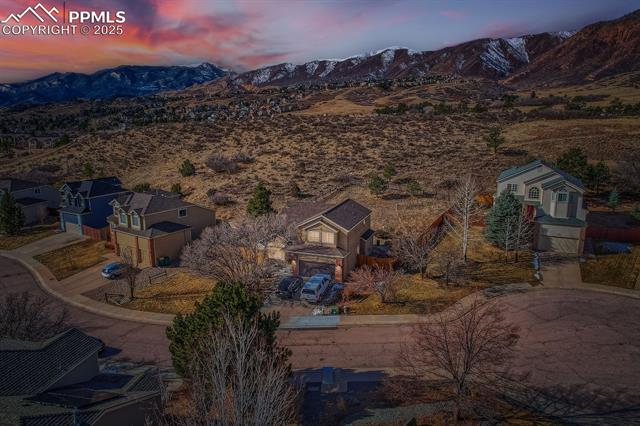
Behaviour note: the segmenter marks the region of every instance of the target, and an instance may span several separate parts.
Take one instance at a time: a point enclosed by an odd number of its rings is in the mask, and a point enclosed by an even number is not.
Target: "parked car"
[[[122,274],[124,269],[124,265],[118,262],[113,262],[108,264],[102,269],[101,274],[104,278],[110,279],[114,279],[118,277]]]
[[[301,300],[305,300],[313,303],[317,303],[321,300],[322,296],[325,292],[331,282],[331,276],[326,274],[315,274],[305,283],[300,296]]]
[[[277,289],[277,294],[282,298],[286,299],[290,299],[294,297],[297,292],[301,289],[304,283],[302,278],[295,276],[285,276],[279,283]]]
[[[344,285],[340,283],[334,283],[328,291],[326,296],[322,300],[323,305],[332,305],[338,302],[342,295],[344,289]]]

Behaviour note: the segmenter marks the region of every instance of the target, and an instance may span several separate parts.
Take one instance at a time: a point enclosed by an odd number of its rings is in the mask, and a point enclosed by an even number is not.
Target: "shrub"
[[[144,182],[138,184],[133,187],[133,191],[136,192],[140,192],[138,193],[149,191],[150,189],[150,185],[148,182]]]
[[[215,192],[216,191],[212,191],[207,195],[209,196],[209,200],[214,204],[220,206],[227,206],[231,205],[235,203],[235,200],[231,197],[227,195]]]
[[[85,163],[83,167],[83,173],[86,177],[91,178],[94,176],[95,172],[94,168],[93,168],[92,164],[88,163]]]
[[[389,164],[385,166],[383,170],[383,175],[386,179],[390,179],[392,177],[396,175],[396,171],[393,165]]]
[[[182,192],[181,184],[179,183],[174,183],[171,187],[171,191],[172,193],[181,194]]]
[[[191,176],[195,174],[195,168],[194,164],[190,162],[191,161],[187,159],[183,161],[183,162],[179,167],[179,171],[182,176],[184,177]]]
[[[223,172],[232,173],[236,172],[238,168],[237,163],[231,159],[224,156],[220,154],[214,154],[207,159],[206,164],[209,168],[216,172],[221,173]]]
[[[380,176],[375,173],[370,179],[368,186],[372,194],[376,195],[380,195],[384,193],[387,189],[388,185],[387,181]]]
[[[247,205],[247,213],[252,216],[258,216],[274,212],[274,211],[271,205],[271,192],[261,181],[255,189],[253,194]]]
[[[422,194],[422,189],[420,185],[417,181],[413,180],[409,182],[408,182],[406,186],[406,189],[409,194],[413,196],[418,196]]]
[[[241,153],[236,154],[234,158],[235,161],[237,162],[246,164],[251,163],[255,161],[253,157],[248,154],[244,152],[239,152]]]

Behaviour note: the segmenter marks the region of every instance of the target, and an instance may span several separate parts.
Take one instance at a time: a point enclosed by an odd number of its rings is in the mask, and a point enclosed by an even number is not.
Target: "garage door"
[[[81,225],[73,223],[65,222],[65,228],[66,232],[82,235],[82,232]]]
[[[326,263],[313,262],[307,261],[300,261],[299,268],[299,272],[301,276],[305,277],[309,277],[319,273],[324,274],[329,274],[331,277],[335,277],[335,263],[330,264]]]
[[[538,242],[538,249],[544,251],[550,251],[554,252],[561,253],[577,254],[579,250],[580,245],[580,241],[575,239],[558,237],[548,236],[540,236]]]

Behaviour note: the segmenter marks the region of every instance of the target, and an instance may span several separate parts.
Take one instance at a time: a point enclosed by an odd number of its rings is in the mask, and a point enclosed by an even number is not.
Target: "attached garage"
[[[41,223],[45,220],[48,214],[47,201],[39,199],[26,197],[26,198],[17,199],[16,202],[21,208],[24,218],[24,225],[31,225]]]
[[[316,274],[328,274],[335,278],[336,268],[335,259],[331,258],[325,259],[308,259],[300,258],[299,263],[299,275],[305,277],[310,277]]]
[[[547,251],[570,254],[581,254],[584,246],[584,242],[585,228],[562,225],[542,224],[538,224],[537,230],[536,249],[542,251]]]
[[[61,213],[61,226],[64,231],[75,234],[82,235],[82,227],[80,223],[79,216],[73,214],[65,213]]]

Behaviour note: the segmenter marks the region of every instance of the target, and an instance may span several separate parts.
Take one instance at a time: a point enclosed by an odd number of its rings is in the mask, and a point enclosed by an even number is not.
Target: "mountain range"
[[[416,51],[402,47],[392,47],[343,59],[321,59],[298,65],[283,63],[237,74],[208,63],[193,67],[179,66],[124,66],[99,71],[90,75],[74,73],[56,73],[24,83],[0,84],[0,106],[47,103],[80,99],[97,99],[124,96],[141,96],[169,90],[180,90],[193,85],[207,82],[226,76],[234,85],[275,86],[356,80],[392,79],[437,75],[453,75],[498,80],[509,85],[530,86],[577,84],[627,72],[640,71],[640,10],[614,20],[595,23],[576,31],[550,32],[511,38],[479,39],[434,51]]]

